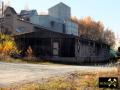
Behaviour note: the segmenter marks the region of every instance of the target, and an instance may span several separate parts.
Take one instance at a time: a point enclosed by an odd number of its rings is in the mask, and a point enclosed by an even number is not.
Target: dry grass
[[[32,57],[29,59],[28,57],[20,58],[16,58],[16,59],[9,56],[4,56],[0,55],[0,60],[1,62],[14,63],[24,63],[37,64],[53,64],[55,63],[48,61],[50,60],[37,59],[36,57]]]
[[[75,73],[68,74],[64,76],[59,77],[55,77],[47,79],[47,81],[40,83],[35,82],[29,83],[23,85],[15,86],[10,87],[2,88],[0,90],[112,90],[110,89],[100,89],[98,86],[98,78],[101,77],[114,77],[114,76],[116,77],[118,73],[116,72],[118,71],[112,71],[108,72],[104,72],[88,73],[82,73],[82,74],[78,72],[73,72]]]

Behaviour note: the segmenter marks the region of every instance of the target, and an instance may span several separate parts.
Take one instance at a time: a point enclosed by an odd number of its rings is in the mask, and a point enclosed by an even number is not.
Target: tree
[[[76,23],[78,23],[78,18],[76,16],[72,16],[74,17],[71,17],[71,20]]]
[[[103,41],[107,44],[111,45],[113,48],[115,44],[115,36],[114,32],[111,32],[113,31],[107,28],[104,32],[104,33],[103,37],[104,35]]]
[[[89,16],[87,17],[86,17],[82,19],[80,19],[78,23],[79,27],[79,36],[84,36],[82,37],[88,38],[92,40],[97,40],[101,39],[101,37],[103,33],[104,29],[104,27],[103,23],[99,21],[97,22],[96,22]]]
[[[90,16],[85,17],[79,20],[75,15],[73,18],[72,16],[72,21],[76,22],[76,24],[77,22],[79,27],[78,33],[79,31],[79,36],[81,36],[81,37],[97,41],[103,42],[110,45],[114,47],[115,43],[115,36],[114,32],[111,31],[113,30],[106,29],[105,31],[104,25],[101,21],[97,21],[97,22],[93,20]]]

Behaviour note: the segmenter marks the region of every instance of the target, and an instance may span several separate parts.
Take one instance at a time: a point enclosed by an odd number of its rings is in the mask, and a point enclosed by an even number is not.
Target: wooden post
[[[117,64],[118,74],[120,77],[120,59],[118,63]]]

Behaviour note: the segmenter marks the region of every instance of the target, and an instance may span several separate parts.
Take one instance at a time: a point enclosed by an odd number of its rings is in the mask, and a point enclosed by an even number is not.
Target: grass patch
[[[33,82],[25,84],[12,87],[1,88],[0,90],[113,90],[111,89],[100,89],[98,86],[99,82],[98,84],[98,78],[101,77],[113,77],[115,76],[116,78],[117,74],[117,71],[112,71],[108,72],[104,72],[88,73],[82,73],[82,74],[78,72],[71,73],[60,77],[52,77],[48,79],[45,82],[44,79],[41,83],[35,82]]]
[[[12,58],[9,56],[0,56],[0,61],[5,62],[23,62],[23,60],[21,59],[16,59]]]
[[[1,56],[0,54],[0,60],[1,62],[14,63],[25,63],[38,64],[54,64],[48,60],[38,59],[34,57],[33,57],[29,59],[28,57],[22,58],[13,58],[9,56]]]

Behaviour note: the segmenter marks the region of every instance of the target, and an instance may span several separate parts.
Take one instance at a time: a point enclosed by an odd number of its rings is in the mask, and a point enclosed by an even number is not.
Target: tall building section
[[[63,30],[63,33],[70,34],[78,36],[78,25],[75,23],[71,21],[71,8],[63,3],[62,2],[50,8],[49,9],[49,15],[52,17],[54,17],[57,18],[60,22],[61,20],[64,25],[65,27],[65,30]]]
[[[70,20],[71,18],[71,8],[63,3],[62,2],[58,4],[50,8],[49,8],[48,12],[49,10],[49,15],[53,17],[58,18],[60,20],[64,20],[62,21],[66,20]]]

